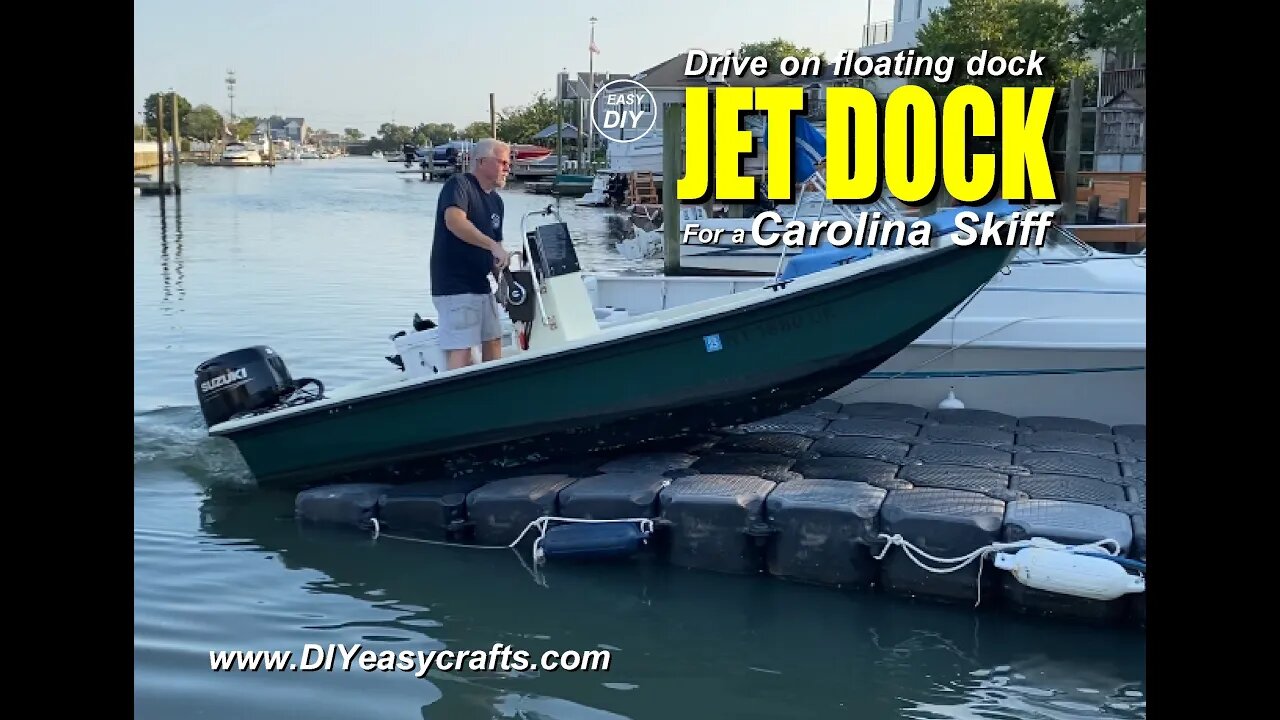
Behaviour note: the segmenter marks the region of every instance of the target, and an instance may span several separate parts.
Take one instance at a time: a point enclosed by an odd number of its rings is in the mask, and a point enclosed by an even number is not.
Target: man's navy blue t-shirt
[[[449,230],[445,223],[445,210],[453,205],[462,209],[472,224],[484,234],[501,244],[504,215],[503,200],[496,191],[486,193],[472,173],[460,173],[449,178],[441,189],[436,214],[434,235],[430,263],[431,291],[433,296],[464,294],[491,294],[491,287],[488,280],[494,264],[493,255],[489,250],[467,243]]]

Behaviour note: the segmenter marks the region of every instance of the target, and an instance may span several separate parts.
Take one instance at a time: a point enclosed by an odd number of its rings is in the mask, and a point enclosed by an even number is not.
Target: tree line
[[[179,132],[182,138],[192,138],[203,141],[222,140],[228,130],[241,140],[252,134],[261,122],[269,120],[274,124],[283,123],[283,117],[276,115],[268,117],[249,116],[238,118],[234,124],[228,123],[224,115],[208,104],[193,105],[179,93],[159,92],[150,94],[144,101],[142,123],[135,122],[134,127],[135,140],[162,138],[169,139],[173,126],[173,102],[176,95]],[[342,135],[347,141],[358,141],[364,138],[364,133],[355,128],[344,128]],[[324,129],[311,129],[310,134],[329,133]],[[163,110],[164,127],[160,129],[160,110]]]
[[[420,146],[442,144],[453,140],[475,140],[493,136],[493,128],[489,120],[478,120],[461,127],[451,123],[426,122],[415,125],[383,123],[369,142],[370,150],[396,151],[406,142]],[[511,143],[530,143],[538,133],[548,126],[554,126],[561,114],[557,112],[557,101],[545,89],[535,94],[530,103],[505,108],[495,113],[496,138]],[[574,101],[564,101],[561,110],[564,123],[576,125],[577,107]]]

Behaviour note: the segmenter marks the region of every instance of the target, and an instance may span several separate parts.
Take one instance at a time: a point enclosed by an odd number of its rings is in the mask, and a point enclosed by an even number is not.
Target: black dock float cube
[[[1014,476],[1011,485],[1013,489],[1023,492],[1028,499],[1069,501],[1116,509],[1124,506],[1128,503],[1129,491],[1124,485],[1092,477],[1071,475],[1047,474],[1033,474],[1028,476]]]
[[[763,565],[763,548],[769,534],[763,515],[764,500],[778,483],[753,476],[706,474],[677,478],[659,494],[663,524],[669,527],[668,557],[671,564],[688,568],[747,574],[759,572]]]
[[[1089,477],[1118,483],[1123,476],[1120,463],[1103,457],[1073,452],[1037,451],[1025,451],[1025,447],[1019,447],[1013,458],[1014,465],[1032,474],[1051,475],[1071,475]]]
[[[1001,429],[1012,432],[1018,425],[1018,418],[1010,415],[989,410],[966,408],[959,409],[935,409],[929,411],[927,419],[932,424],[946,424],[967,425]]]
[[[849,435],[834,435],[817,440],[809,449],[815,457],[840,457],[863,458],[901,465],[905,460],[911,448],[907,443],[894,439]]]
[[[786,475],[795,462],[795,458],[773,453],[747,452],[716,452],[702,455],[689,469],[699,474],[714,475],[747,475],[765,477],[772,479],[771,475]]]
[[[378,514],[380,531],[392,533],[407,533],[432,539],[447,539],[461,536],[468,526],[466,512],[467,494],[484,484],[481,479],[462,477],[416,482],[388,488],[379,499]]]
[[[878,546],[879,511],[888,491],[863,482],[819,479],[804,479],[781,483],[765,500],[766,518],[774,533],[767,546],[767,570],[774,576],[822,585],[864,587],[874,584],[878,578],[878,563],[870,556],[869,547]]]
[[[922,426],[920,433],[920,440],[936,443],[970,444],[996,448],[1014,445],[1015,432],[999,428],[974,425],[948,424]]]
[[[341,483],[314,487],[300,491],[295,497],[295,517],[299,520],[310,523],[342,526],[363,530],[373,528],[373,520],[377,515],[379,496],[393,485],[380,483]]]
[[[798,458],[806,454],[815,440],[810,437],[794,433],[780,432],[761,432],[757,433],[730,434],[725,436],[716,444],[716,451],[723,453],[759,453],[792,458]]]
[[[887,439],[900,441],[918,437],[921,432],[921,425],[907,421],[876,417],[852,417],[847,419],[835,420],[825,429],[825,434],[831,436],[855,436]]]
[[[474,539],[482,545],[509,545],[523,532],[529,523],[541,517],[556,515],[558,509],[557,496],[560,491],[574,482],[575,478],[560,474],[522,476],[493,481],[472,491],[467,498],[467,516],[473,527]],[[524,540],[537,537],[537,530],[531,530]]]
[[[1079,453],[1100,456],[1117,455],[1117,436],[1102,436],[1065,431],[1043,430],[1034,432],[1018,432],[1016,439],[1016,451],[1038,451]]]
[[[655,472],[617,472],[582,478],[560,491],[559,498],[560,517],[602,520],[606,519],[655,518],[659,513],[657,497],[660,490],[671,482],[669,478]]]
[[[980,493],[962,490],[935,488],[915,488],[890,491],[881,507],[880,520],[881,533],[900,536],[916,548],[936,557],[951,558],[964,555],[998,541],[1005,514],[1005,502]],[[947,573],[934,573],[921,567],[906,554],[906,548],[890,547],[883,559],[880,573],[884,589],[893,594],[917,596],[944,601],[963,601],[971,604],[979,600],[979,568],[983,563],[981,598],[984,602],[995,599],[997,571],[992,566],[992,557],[973,561],[962,569]],[[951,565],[941,565],[915,554],[920,561],[934,569],[950,569]]]
[[[1017,423],[1019,431],[1027,430],[1033,432],[1061,432],[1086,435],[1109,435],[1112,431],[1110,427],[1099,422],[1085,419],[1067,417],[1045,416],[1032,416],[1020,418]]]
[[[989,446],[967,443],[937,442],[922,442],[913,445],[902,465],[913,465],[945,464],[988,469],[997,472],[1008,471],[1013,461],[1013,453]]]
[[[921,407],[908,404],[885,402],[857,402],[843,404],[839,413],[849,418],[873,418],[891,420],[923,422],[928,415],[928,411]]]
[[[779,415],[741,424],[727,429],[732,433],[749,433],[762,432],[773,433],[786,432],[808,436],[812,436],[825,430],[833,420],[816,415],[803,413],[785,413]]]
[[[1066,545],[1075,545],[1110,539],[1119,542],[1121,557],[1129,557],[1134,535],[1132,521],[1127,514],[1109,508],[1074,501],[1029,499],[1008,503],[1004,524],[1003,541],[1014,542],[1039,537]],[[1002,595],[1007,605],[1020,612],[1046,616],[1058,616],[1102,622],[1112,622],[1123,618],[1134,595],[1126,594],[1112,600],[1085,598],[1042,590],[1024,585],[1011,572],[996,570],[1000,574]]]
[[[686,470],[699,458],[695,455],[684,452],[647,452],[643,453],[632,453],[613,458],[598,466],[599,472],[604,473],[627,472],[660,474],[669,476],[680,471]]]
[[[1010,488],[1010,476],[984,468],[958,465],[932,464],[904,465],[896,476],[912,486],[962,490],[984,494],[1005,501],[1025,498],[1026,494],[1020,494]]]
[[[807,479],[823,479],[864,482],[888,490],[910,488],[910,483],[897,477],[900,466],[894,463],[864,458],[832,456],[801,460],[790,469]]]

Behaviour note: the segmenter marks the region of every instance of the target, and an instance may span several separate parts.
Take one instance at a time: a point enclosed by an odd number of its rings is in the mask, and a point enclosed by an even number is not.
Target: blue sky
[[[632,74],[694,46],[714,51],[778,36],[833,55],[843,49],[856,49],[867,15],[867,0],[732,0],[647,0],[637,3],[507,0],[467,3],[432,0],[377,0],[361,3],[320,0],[225,0],[212,4],[135,0],[135,114],[150,93],[172,88],[194,104],[209,103],[225,115],[229,106],[224,81],[228,68],[236,72],[235,114],[303,116],[311,127],[338,131],[351,126],[373,134],[381,123],[452,122],[459,126],[488,118],[488,95],[495,92],[497,108],[528,103],[540,89],[552,94],[557,71],[587,71],[590,17],[597,16],[595,70]],[[891,18],[893,0],[870,0],[872,23]]]

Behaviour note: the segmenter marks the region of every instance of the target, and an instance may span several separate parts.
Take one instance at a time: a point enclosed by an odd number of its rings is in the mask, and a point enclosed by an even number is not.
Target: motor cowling
[[[274,406],[283,398],[296,390],[297,386],[282,358],[267,346],[253,346],[229,352],[206,361],[195,368],[195,384],[201,410],[207,425],[211,427],[242,413],[253,412]]]

